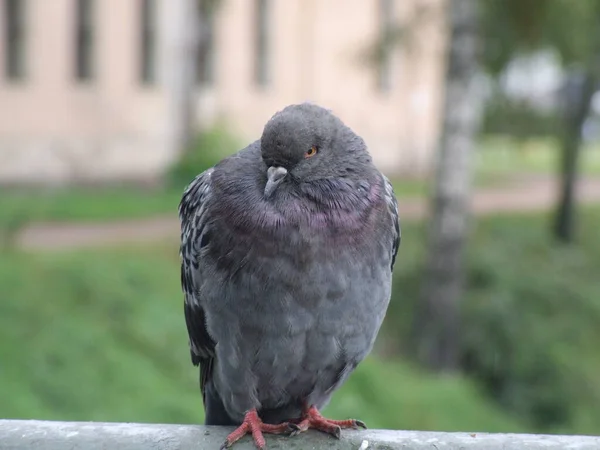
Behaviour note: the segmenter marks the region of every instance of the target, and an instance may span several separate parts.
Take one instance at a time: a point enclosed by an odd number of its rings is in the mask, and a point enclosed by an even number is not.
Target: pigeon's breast
[[[292,229],[286,238],[273,238],[270,245],[249,245],[237,257],[240,261],[235,270],[219,276],[220,281],[213,280],[220,294],[207,311],[210,332],[217,342],[217,378],[228,410],[242,413],[247,407],[277,408],[302,398],[318,403],[326,401],[332,391],[370,351],[382,321],[390,296],[391,276],[385,251],[376,239],[356,245],[349,241],[343,246],[332,233],[315,230]]]
[[[251,407],[274,409],[305,398],[320,406],[370,350],[384,316],[391,295],[390,238],[381,232],[381,225],[389,219],[381,202],[358,202],[352,209],[346,206],[316,207],[299,199],[282,206],[265,204],[259,201],[229,202],[221,200],[216,214],[208,226],[209,234],[200,269],[208,332],[216,343],[215,381],[228,413],[233,417],[240,417]]]

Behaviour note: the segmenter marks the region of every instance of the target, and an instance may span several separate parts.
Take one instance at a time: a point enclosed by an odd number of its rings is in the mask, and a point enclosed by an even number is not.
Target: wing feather
[[[393,270],[401,239],[401,231],[397,200],[394,191],[393,186],[387,177],[383,176],[385,187],[385,199],[392,219],[393,229],[391,270]]]
[[[189,344],[192,363],[200,366],[200,386],[203,397],[205,400],[205,387],[212,374],[212,368],[215,355],[215,343],[209,334],[206,327],[206,317],[200,292],[197,284],[201,250],[207,243],[206,225],[208,220],[207,210],[211,194],[211,176],[213,169],[211,168],[197,176],[188,186],[184,192],[179,207],[179,217],[181,225],[181,244],[180,249],[181,271],[181,283],[184,294],[184,310],[189,340]]]

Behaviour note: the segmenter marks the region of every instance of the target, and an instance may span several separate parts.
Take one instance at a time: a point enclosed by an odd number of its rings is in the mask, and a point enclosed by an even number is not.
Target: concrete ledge
[[[209,427],[189,425],[77,422],[30,421],[25,420],[0,420],[0,450],[110,450],[115,449],[134,450],[188,450],[219,449],[230,429],[223,427]],[[310,431],[292,438],[267,435],[267,445],[269,449],[277,449],[380,450],[459,450],[477,449],[494,450],[559,449],[600,450],[600,437],[583,436],[466,433],[421,432],[382,430],[350,431],[344,430],[340,441],[321,433]],[[233,450],[255,450],[251,440],[247,437],[234,446]]]

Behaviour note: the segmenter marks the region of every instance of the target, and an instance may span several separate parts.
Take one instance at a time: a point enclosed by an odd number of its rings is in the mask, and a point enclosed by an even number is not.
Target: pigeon
[[[341,428],[367,428],[361,420],[329,420],[319,412],[362,360],[371,352],[391,298],[392,273],[401,237],[396,197],[390,182],[375,166],[364,142],[330,110],[309,102],[286,106],[268,120],[259,139],[198,175],[185,189],[178,208],[181,230],[180,258],[185,317],[192,363],[199,367],[201,391],[206,425],[236,426],[221,448],[228,448],[248,433],[259,450],[267,447],[263,433],[295,435],[312,428],[340,438]]]

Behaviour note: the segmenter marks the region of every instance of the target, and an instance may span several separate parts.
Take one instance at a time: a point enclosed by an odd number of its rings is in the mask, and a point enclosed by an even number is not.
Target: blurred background
[[[373,354],[358,368],[324,412],[335,418],[358,417],[374,428],[600,434],[600,102],[600,0],[0,0],[0,418],[196,423],[204,420],[196,370],[190,363],[180,287],[177,208],[183,188],[197,174],[258,138],[268,117],[290,103],[312,101],[331,109],[367,141],[377,165],[395,182],[404,236],[396,264],[393,297]]]

